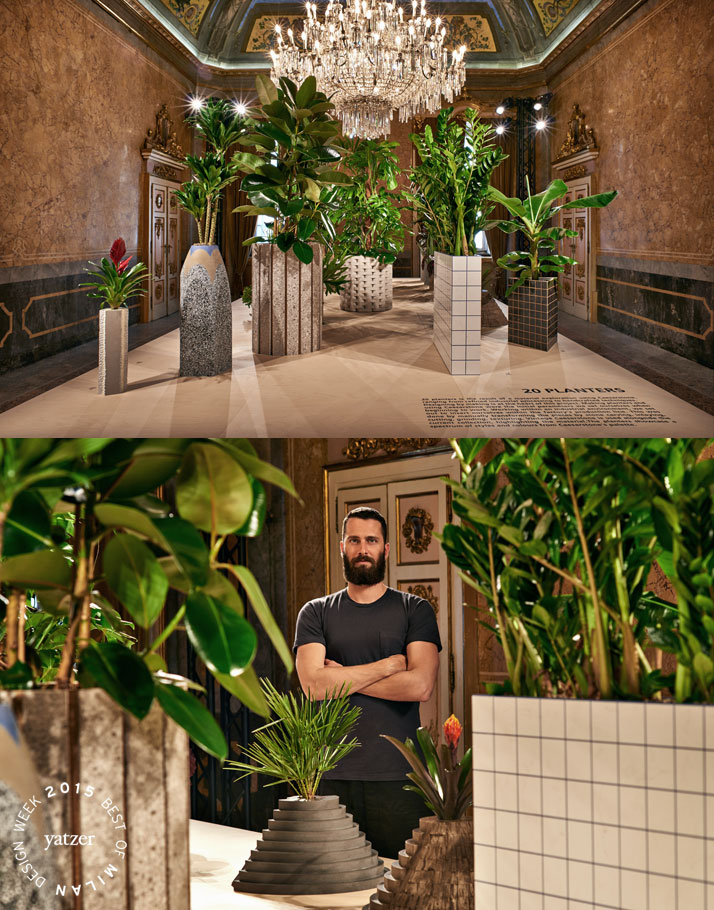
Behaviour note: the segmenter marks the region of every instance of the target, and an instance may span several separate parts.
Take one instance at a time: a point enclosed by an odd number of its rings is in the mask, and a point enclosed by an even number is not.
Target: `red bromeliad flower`
[[[453,752],[456,748],[462,732],[462,726],[456,716],[452,714],[444,723],[443,728],[445,740]]]
[[[110,252],[110,257],[115,266],[119,269],[122,258],[126,252],[126,245],[122,237],[116,239],[112,245]]]

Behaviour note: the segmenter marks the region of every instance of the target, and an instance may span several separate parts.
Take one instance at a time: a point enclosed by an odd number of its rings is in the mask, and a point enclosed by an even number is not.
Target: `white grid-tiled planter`
[[[353,312],[382,312],[392,308],[393,298],[393,264],[381,264],[374,257],[356,256],[346,260],[348,282],[340,292],[340,305],[342,310]]]
[[[451,375],[480,375],[481,327],[481,256],[452,256],[442,253],[435,253],[434,305],[434,343]]]
[[[714,910],[714,706],[473,696],[475,900],[478,910]]]

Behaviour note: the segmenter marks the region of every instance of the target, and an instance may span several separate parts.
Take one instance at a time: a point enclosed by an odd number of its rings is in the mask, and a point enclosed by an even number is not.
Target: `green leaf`
[[[293,249],[297,258],[305,264],[310,264],[313,260],[314,255],[312,247],[307,243],[301,240],[296,240],[293,246]]]
[[[289,672],[292,672],[293,666],[292,654],[265,598],[258,582],[250,569],[245,566],[232,565],[231,570],[243,587],[254,610],[265,631]]]
[[[176,501],[179,514],[201,530],[216,534],[225,534],[233,532],[244,524],[251,512],[253,505],[253,492],[248,476],[239,463],[219,446],[205,443],[193,443],[185,452],[176,483]]]
[[[189,522],[181,518],[175,516],[170,518],[163,518],[155,519],[154,523],[162,539],[164,548],[173,556],[181,569],[191,580],[195,585],[200,586],[204,585],[208,579],[209,569],[209,553],[200,532]]]
[[[258,537],[262,530],[267,510],[267,503],[265,491],[263,485],[253,477],[249,477],[250,482],[253,489],[253,508],[249,516],[241,527],[234,532],[239,536],[254,537]]]
[[[206,752],[223,762],[228,757],[228,747],[224,736],[214,717],[198,699],[180,687],[159,682],[155,688],[156,697],[164,712],[186,731],[191,739]]]
[[[154,683],[150,672],[143,660],[136,654],[123,645],[116,642],[98,643],[91,641],[82,653],[81,664],[94,683],[105,690],[119,705],[139,719],[143,719],[149,712],[154,696]]]
[[[317,90],[316,78],[313,76],[308,76],[302,83],[297,92],[295,99],[296,108],[304,108],[313,100]]]
[[[167,672],[167,665],[163,658],[157,653],[151,653],[143,656],[143,659],[148,669],[153,673],[157,671]]]
[[[65,591],[71,591],[72,581],[72,572],[67,560],[61,551],[52,549],[10,557],[0,563],[0,580],[8,585],[23,589],[50,588],[56,588]]]
[[[224,447],[239,464],[250,474],[254,477],[278,487],[297,499],[301,501],[290,479],[285,473],[268,462],[264,461],[257,456],[254,449],[248,449],[242,440],[218,439],[214,441]]]
[[[166,439],[148,439],[143,441],[136,447],[127,462],[121,466],[120,474],[112,483],[105,497],[114,500],[129,499],[142,494],[153,492],[175,474],[188,441],[180,438],[168,438]]]
[[[204,662],[212,672],[223,673],[234,677],[239,675],[252,661],[257,649],[257,636],[251,625],[234,610],[204,593],[196,592],[189,595],[186,601],[185,625],[189,638]]]
[[[237,698],[253,712],[267,718],[270,714],[270,710],[253,667],[247,667],[239,677],[232,677],[226,674],[214,673],[215,678],[221,686]]]
[[[108,586],[137,623],[144,628],[148,628],[155,622],[163,607],[168,589],[168,580],[158,560],[147,546],[135,537],[125,533],[117,534],[108,542],[103,555],[103,568]]]
[[[284,234],[279,234],[276,239],[276,244],[282,252],[287,253],[293,245],[295,241],[294,233],[286,233]]]
[[[256,91],[261,104],[267,105],[278,99],[278,90],[274,83],[265,75],[259,74],[256,78]]]
[[[228,578],[222,574],[218,570],[212,569],[207,582],[201,589],[202,593],[206,594],[219,601],[232,609],[243,617],[245,612],[243,602],[237,590]]]
[[[49,508],[44,498],[38,491],[21,491],[15,498],[5,521],[2,556],[6,558],[11,556],[43,550],[53,545],[51,537],[51,524]]]
[[[29,665],[21,661],[17,661],[12,667],[0,670],[0,688],[9,690],[12,689],[27,689],[32,688],[33,682],[33,676],[32,671]]]

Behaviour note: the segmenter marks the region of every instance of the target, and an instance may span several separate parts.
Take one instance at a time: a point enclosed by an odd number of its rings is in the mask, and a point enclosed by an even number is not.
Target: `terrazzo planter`
[[[546,351],[557,342],[558,320],[558,301],[557,278],[552,277],[527,280],[508,297],[508,342]]]
[[[232,370],[232,312],[230,288],[227,273],[219,249],[216,245],[193,244],[190,249],[182,267],[180,281],[180,376],[213,376]]]
[[[434,343],[447,368],[452,375],[479,375],[481,350],[481,276],[482,264],[480,256],[452,256],[442,253],[436,253],[434,259]]]
[[[46,880],[41,890],[52,894],[52,910],[102,910],[121,907],[143,910],[189,910],[189,815],[188,739],[184,731],[166,716],[156,703],[141,722],[125,713],[102,689],[72,689],[66,690],[44,689],[0,693],[0,700],[11,705],[39,781],[36,810],[43,813],[46,832],[53,835],[71,834],[92,836],[82,844],[48,845],[42,837],[37,854],[27,845],[27,860]]]
[[[473,821],[470,817],[459,820],[445,821],[432,815],[421,819],[419,828],[415,830],[389,871],[364,910],[388,907],[392,910],[465,910],[474,906],[473,857]]]
[[[257,845],[232,883],[236,892],[267,894],[328,894],[362,890],[377,886],[383,874],[383,863],[335,795],[306,800],[296,797],[279,800],[279,805]]]
[[[476,907],[480,910],[533,907],[561,910],[576,908],[638,910],[711,907],[714,896],[714,706],[474,696],[472,700],[473,723],[475,866]]]
[[[392,309],[393,269],[392,264],[382,265],[375,258],[363,256],[349,257],[346,263],[348,282],[340,292],[340,306],[343,311],[366,313],[380,312]]]
[[[125,391],[127,386],[128,360],[128,335],[129,311],[125,306],[117,308],[103,308],[99,310],[99,345],[98,394],[103,395],[119,394]]]
[[[323,301],[322,267],[323,247],[315,242],[310,244],[313,251],[313,261],[309,264],[301,263],[292,250],[284,253],[273,243],[258,243],[253,246],[253,280],[252,284],[253,334],[253,353],[275,356],[296,355],[320,350],[321,340]]]

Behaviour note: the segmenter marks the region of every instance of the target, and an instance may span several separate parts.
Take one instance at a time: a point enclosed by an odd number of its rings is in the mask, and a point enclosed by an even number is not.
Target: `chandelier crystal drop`
[[[277,48],[271,51],[272,63],[271,78],[277,82],[280,77],[287,77],[299,84],[310,75],[315,76],[318,89],[331,97],[346,136],[367,138],[388,137],[394,109],[398,110],[400,122],[408,122],[416,115],[435,112],[442,108],[442,95],[448,104],[460,93],[465,80],[465,45],[450,52],[444,48],[446,29],[440,18],[433,18],[426,12],[424,0],[412,0],[412,15],[407,19],[401,6],[384,0],[329,0],[322,23],[317,19],[317,6],[308,0],[302,33],[296,37],[290,28],[285,39],[280,25],[276,25]]]

